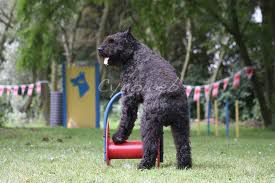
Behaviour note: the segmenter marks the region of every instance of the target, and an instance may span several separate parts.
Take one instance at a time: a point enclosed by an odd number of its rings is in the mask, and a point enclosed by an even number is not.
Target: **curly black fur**
[[[163,126],[171,126],[173,136],[177,152],[177,167],[180,169],[189,168],[192,166],[191,153],[189,134],[190,129],[189,124],[187,99],[185,93],[185,89],[177,76],[175,70],[166,60],[143,44],[138,42],[133,36],[129,29],[127,31],[109,35],[104,41],[99,49],[100,56],[109,58],[109,65],[120,66],[122,69],[121,78],[122,90],[123,94],[122,99],[122,112],[120,124],[118,130],[112,137],[114,143],[119,144],[125,142],[131,134],[135,121],[137,117],[138,105],[143,103],[143,113],[141,121],[141,134],[144,145],[144,155],[139,165],[140,169],[151,169],[155,164],[157,154],[158,140],[161,135]]]

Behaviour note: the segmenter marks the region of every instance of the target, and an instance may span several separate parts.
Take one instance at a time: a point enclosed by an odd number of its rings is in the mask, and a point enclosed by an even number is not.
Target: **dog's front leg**
[[[130,135],[134,126],[134,123],[137,117],[138,105],[138,103],[133,96],[127,96],[127,95],[122,97],[122,111],[121,118],[118,130],[112,137],[114,143],[116,144],[120,144],[126,141]]]

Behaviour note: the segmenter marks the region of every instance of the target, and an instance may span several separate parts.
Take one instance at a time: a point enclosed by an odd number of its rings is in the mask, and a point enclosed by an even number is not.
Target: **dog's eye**
[[[114,38],[113,40],[112,38],[108,40],[108,43],[114,43]]]

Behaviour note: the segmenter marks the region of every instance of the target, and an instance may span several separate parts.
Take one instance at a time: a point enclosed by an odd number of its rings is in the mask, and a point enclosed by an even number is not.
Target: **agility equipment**
[[[67,64],[63,63],[62,66],[62,85],[63,99],[62,97],[63,105],[63,110],[62,108],[63,116],[63,126],[69,128],[100,128],[100,74],[99,63],[89,64],[90,65],[74,64]]]
[[[215,100],[214,103],[214,107],[215,121],[215,136],[218,136],[219,135],[219,131],[218,126],[219,126],[218,117],[218,107],[217,100]]]
[[[109,124],[108,117],[110,111],[111,111],[113,103],[119,99],[122,95],[122,92],[119,92],[111,98],[111,99],[107,105],[106,109],[104,113],[104,159],[107,165],[111,165],[110,164],[111,159],[139,159],[143,157],[143,145],[142,141],[136,140],[127,141],[121,144],[114,144],[114,143],[110,138]],[[158,146],[157,161],[157,167],[159,167],[161,162],[163,161],[163,134],[159,140]]]
[[[209,136],[211,132],[210,125],[211,111],[211,102],[209,99],[208,103],[208,107],[207,120],[207,128],[208,134]]]

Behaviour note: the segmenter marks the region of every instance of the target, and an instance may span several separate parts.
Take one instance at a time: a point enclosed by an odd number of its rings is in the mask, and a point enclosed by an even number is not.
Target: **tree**
[[[192,50],[191,46],[192,48],[192,34],[191,23],[191,19],[189,18],[187,18],[186,23],[186,29],[187,43],[185,44],[186,50],[186,54],[182,69],[181,74],[181,78],[179,78],[183,81],[186,74],[190,58],[190,55]]]
[[[273,72],[272,63],[274,63],[274,46],[272,46],[271,29],[271,22],[266,20],[269,20],[271,16],[271,11],[267,13],[263,13],[263,23],[259,25],[255,25],[250,19],[251,15],[254,11],[255,6],[248,1],[242,2],[234,0],[226,1],[220,1],[216,0],[209,2],[201,2],[197,1],[195,6],[197,6],[199,12],[203,14],[210,14],[215,21],[223,26],[228,33],[233,37],[239,48],[241,60],[245,66],[255,66],[255,63],[251,60],[258,60],[257,64],[263,66],[264,74],[265,75],[261,75],[256,68],[256,74],[252,78],[252,83],[256,97],[257,97],[259,102],[261,111],[264,121],[266,127],[270,126],[274,120],[272,117],[272,110],[275,106],[268,101],[273,101],[272,97],[271,87],[272,89],[272,83],[269,79],[273,77],[272,74]],[[264,1],[265,7],[272,8],[271,1]],[[257,49],[256,47],[260,49],[260,54],[255,54],[255,52],[249,50]],[[257,37],[261,39],[260,42],[254,38]],[[218,9],[222,10],[224,11],[215,11]],[[251,55],[255,55],[253,59]],[[264,85],[264,88],[259,86]]]
[[[18,37],[19,43],[19,53],[18,66],[22,69],[31,71],[32,75],[32,82],[36,82],[36,80],[44,79],[48,80],[48,71],[50,67],[51,63],[53,63],[53,70],[55,70],[56,65],[54,65],[57,60],[59,60],[62,54],[61,47],[58,37],[59,33],[58,24],[62,20],[70,16],[74,7],[74,1],[53,1],[49,2],[34,0],[19,0],[17,7],[17,19],[19,23]],[[47,87],[43,87],[42,96],[42,106],[43,112],[47,121],[49,120],[49,91]],[[21,111],[25,111],[28,110],[32,102],[32,97],[29,97],[26,103],[21,107]],[[52,76],[54,85],[53,86],[57,83],[56,76]],[[57,72],[51,72],[55,75]],[[54,87],[53,89],[58,89]]]
[[[9,35],[11,28],[13,31],[14,27],[14,17],[15,11],[16,1],[12,0],[13,1],[5,1],[1,0],[0,3],[0,24],[3,24],[0,26],[3,26],[3,31],[1,31],[0,44],[0,64],[6,60],[4,57],[3,53],[5,50],[5,44],[8,40]]]

